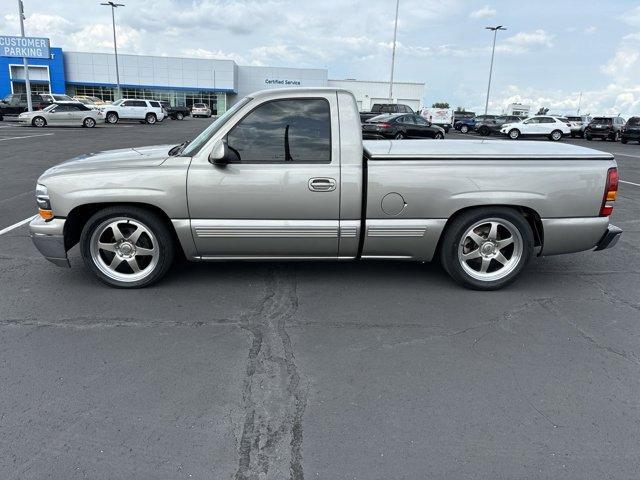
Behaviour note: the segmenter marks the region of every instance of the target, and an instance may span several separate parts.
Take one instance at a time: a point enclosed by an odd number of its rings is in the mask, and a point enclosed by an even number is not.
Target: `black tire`
[[[101,281],[110,286],[118,288],[141,288],[146,287],[160,280],[167,272],[171,266],[174,258],[175,248],[173,237],[168,226],[163,219],[153,212],[140,207],[124,206],[112,206],[99,211],[92,216],[83,227],[80,239],[80,250],[86,268],[90,271]],[[96,229],[111,219],[121,218],[121,216],[141,223],[155,235],[156,244],[159,250],[157,262],[144,278],[134,281],[119,281],[104,274],[97,265],[93,258],[91,251],[91,245],[92,237]]]
[[[446,134],[448,134],[450,129],[451,128],[446,128],[444,129]]]
[[[176,114],[174,118],[177,120],[183,120],[184,118],[184,117],[183,113],[180,112],[176,113]]]
[[[398,132],[395,136],[394,138],[397,140],[401,140],[405,138],[405,136],[402,132]]]
[[[516,210],[505,207],[484,207],[467,211],[451,220],[446,227],[440,247],[440,257],[441,263],[446,272],[457,282],[467,288],[478,290],[496,290],[504,287],[515,281],[522,272],[533,255],[534,247],[534,238],[532,228],[524,217]],[[522,252],[509,271],[504,277],[494,280],[480,280],[472,276],[463,268],[462,263],[459,259],[459,248],[465,234],[473,225],[488,219],[509,222],[520,234]]]
[[[82,126],[87,128],[91,128],[95,127],[96,123],[96,122],[93,118],[89,117],[88,117],[84,119],[83,122]]]
[[[464,134],[468,133],[469,129],[470,128],[466,125],[462,125],[460,128],[460,132]]]
[[[40,116],[35,116],[37,117],[34,117],[31,123],[32,123],[32,126],[41,128],[46,126],[47,124],[46,120],[44,117]]]
[[[157,118],[155,114],[151,113],[148,113],[145,117],[145,123],[152,125],[156,123],[157,122]]]
[[[517,129],[511,129],[508,133],[508,137],[512,140],[516,140],[520,138],[521,134],[521,132]]]
[[[490,134],[491,133],[489,128],[485,126],[482,126],[478,131],[479,135],[484,136],[489,136]]]
[[[437,132],[434,137],[434,139],[440,139],[440,140],[444,139],[444,134],[441,132]]]
[[[592,141],[593,137],[590,135],[589,134],[585,134],[585,137],[587,141]]]
[[[114,124],[118,123],[119,119],[119,117],[117,113],[115,112],[108,112],[105,117],[106,121],[106,123],[113,124]]]
[[[627,144],[628,142],[629,141],[625,138],[621,138],[621,143],[623,144]]]
[[[555,131],[552,131],[548,138],[552,141],[558,141],[562,139],[563,135],[562,131],[558,130],[553,130]]]

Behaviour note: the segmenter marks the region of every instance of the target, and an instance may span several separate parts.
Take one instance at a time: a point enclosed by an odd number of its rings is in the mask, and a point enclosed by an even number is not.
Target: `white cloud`
[[[485,5],[485,6],[479,9],[474,11],[469,14],[469,17],[475,19],[481,19],[490,17],[494,16],[497,12],[496,10],[487,5]]]
[[[542,29],[538,29],[531,32],[520,32],[506,39],[506,43],[516,46],[520,46],[524,47],[529,46],[541,46],[552,47],[553,43],[552,41],[554,36]]]
[[[595,25],[590,25],[592,26],[589,26],[584,29],[584,33],[590,35],[595,33],[599,30],[598,29]]]

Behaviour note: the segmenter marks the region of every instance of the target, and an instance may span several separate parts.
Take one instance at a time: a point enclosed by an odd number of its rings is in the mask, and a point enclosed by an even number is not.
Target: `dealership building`
[[[210,105],[215,112],[221,113],[243,96],[258,90],[288,87],[330,87],[345,88],[353,92],[361,109],[366,110],[375,102],[388,102],[389,82],[372,82],[353,80],[330,80],[326,69],[265,67],[261,66],[241,66],[230,60],[152,56],[120,54],[118,58],[122,97],[167,100],[173,105],[189,106],[197,102],[204,102]],[[108,101],[113,101],[116,94],[116,68],[114,55],[105,53],[70,52],[51,47],[49,59],[29,59],[29,75],[32,91],[96,96]],[[20,93],[26,91],[24,69],[21,58],[0,57],[0,99],[11,93]],[[416,109],[420,106],[425,87],[423,83],[394,82],[394,102],[404,103]]]

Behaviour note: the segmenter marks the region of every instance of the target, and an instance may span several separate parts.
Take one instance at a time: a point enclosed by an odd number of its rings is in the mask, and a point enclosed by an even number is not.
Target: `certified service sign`
[[[0,34],[0,56],[11,57],[21,57],[46,59],[50,58],[50,46],[48,38],[26,37],[4,36]]]

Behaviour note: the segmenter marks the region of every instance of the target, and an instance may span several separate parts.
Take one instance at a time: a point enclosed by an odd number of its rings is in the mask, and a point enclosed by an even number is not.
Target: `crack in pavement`
[[[302,422],[307,400],[307,394],[297,367],[290,337],[286,329],[286,324],[298,311],[297,281],[292,266],[276,266],[268,270],[265,283],[265,293],[262,300],[253,310],[240,316],[240,326],[251,334],[251,345],[249,349],[243,392],[244,423],[238,451],[240,458],[234,480],[280,479],[303,480],[302,451],[303,430]]]

